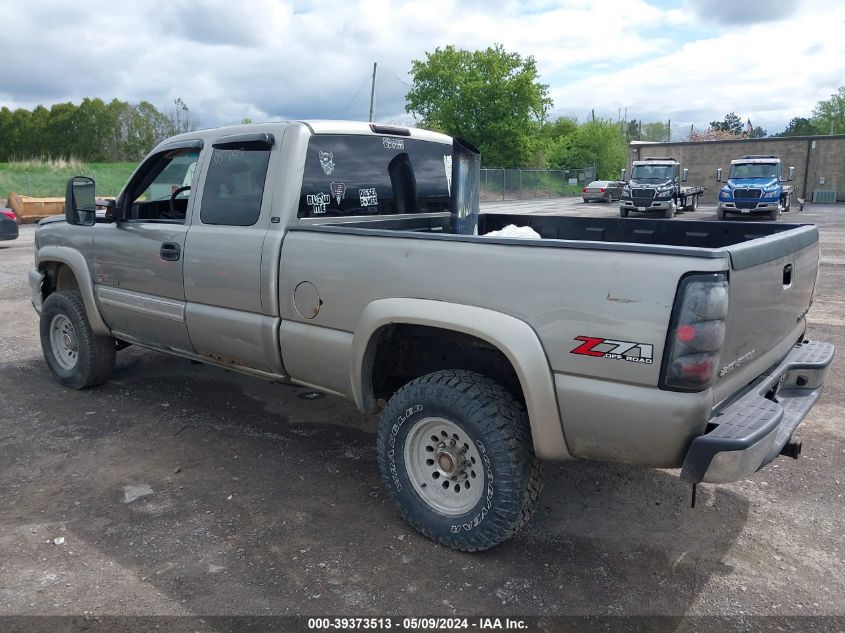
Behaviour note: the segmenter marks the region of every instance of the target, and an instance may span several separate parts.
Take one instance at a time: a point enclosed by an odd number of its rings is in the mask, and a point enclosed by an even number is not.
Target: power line
[[[371,75],[368,71],[361,83],[356,91],[353,96],[347,104],[338,114],[336,118],[340,119],[343,115],[349,108],[357,97],[361,90],[371,79]]]

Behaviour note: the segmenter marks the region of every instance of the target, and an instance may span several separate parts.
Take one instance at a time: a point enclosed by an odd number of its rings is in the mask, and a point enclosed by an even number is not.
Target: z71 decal
[[[648,364],[653,364],[653,345],[635,342],[614,340],[596,337],[582,336],[576,336],[574,340],[582,342],[578,346],[571,350],[571,353],[581,355]]]

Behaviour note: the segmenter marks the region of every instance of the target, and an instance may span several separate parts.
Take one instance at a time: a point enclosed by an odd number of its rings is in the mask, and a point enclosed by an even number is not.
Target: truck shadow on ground
[[[492,550],[475,554],[454,553],[419,536],[398,517],[381,484],[375,455],[374,418],[358,414],[352,404],[329,397],[308,401],[296,396],[305,390],[273,385],[180,360],[137,350],[121,353],[116,379],[97,389],[76,392],[58,386],[39,359],[1,368],[6,423],[0,442],[0,478],[14,484],[0,513],[0,522],[14,529],[33,521],[63,525],[82,559],[60,563],[79,566],[74,583],[100,584],[93,558],[128,569],[132,582],[119,590],[129,598],[143,586],[152,586],[169,602],[196,614],[268,613],[313,614],[575,614],[685,613],[712,578],[731,572],[722,559],[743,530],[748,512],[748,500],[730,492],[704,486],[696,509],[689,509],[689,488],[672,472],[586,462],[546,465],[546,485],[536,517],[516,538]],[[32,555],[22,542],[14,541],[9,556]],[[143,492],[132,500],[126,490]],[[29,592],[25,581],[15,590]]]

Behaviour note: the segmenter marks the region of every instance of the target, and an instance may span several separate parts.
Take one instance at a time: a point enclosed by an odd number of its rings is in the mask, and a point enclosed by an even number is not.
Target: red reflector
[[[687,377],[694,377],[699,379],[704,382],[711,378],[715,363],[715,359],[708,358],[690,362],[679,361],[678,368],[680,374]]]
[[[676,336],[681,342],[688,343],[692,341],[695,338],[696,332],[694,327],[690,325],[682,325],[677,328]]]

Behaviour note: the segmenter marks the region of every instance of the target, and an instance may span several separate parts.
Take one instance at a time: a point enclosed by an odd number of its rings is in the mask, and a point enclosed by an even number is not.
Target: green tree
[[[439,129],[451,135],[465,138],[479,147],[485,166],[525,166],[536,160],[539,147],[539,131],[552,104],[548,96],[548,86],[540,82],[534,58],[507,52],[500,44],[482,51],[470,51],[458,49],[451,45],[426,54],[426,59],[412,61],[412,86],[406,97],[406,110],[419,118],[421,126]]]
[[[659,121],[654,121],[642,124],[641,136],[640,140],[655,142],[665,142],[669,140],[669,127],[667,122]]]
[[[768,132],[760,126],[754,126],[751,131],[747,133],[747,138],[764,138],[768,136]]]
[[[552,168],[574,168],[595,164],[598,178],[615,178],[625,164],[626,154],[626,143],[625,138],[618,124],[608,120],[596,120],[580,124],[573,134],[561,138],[549,153],[549,163]]]
[[[733,112],[731,112],[726,115],[722,121],[710,121],[710,129],[719,130],[732,133],[736,135],[743,134],[744,128],[741,118]]]
[[[779,137],[800,136],[820,135],[821,131],[818,127],[817,123],[814,119],[803,117],[793,117],[783,131],[775,135]]]
[[[822,134],[841,134],[845,133],[845,86],[841,86],[836,93],[831,95],[829,99],[818,102],[813,112],[815,124]]]

